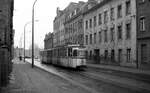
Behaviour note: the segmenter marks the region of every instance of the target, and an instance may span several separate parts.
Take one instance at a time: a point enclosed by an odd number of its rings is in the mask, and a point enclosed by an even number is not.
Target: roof
[[[95,11],[109,2],[113,0],[104,0],[102,1],[90,9],[89,9],[82,14],[85,15],[86,15],[90,13],[90,12],[94,12]]]

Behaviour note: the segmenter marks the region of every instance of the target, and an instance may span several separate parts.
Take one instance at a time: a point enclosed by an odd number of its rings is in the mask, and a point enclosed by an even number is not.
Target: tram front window
[[[73,52],[73,56],[75,56],[76,58],[77,54],[77,50],[74,50]]]
[[[78,52],[78,56],[81,57],[85,57],[85,51],[83,50],[79,50]]]

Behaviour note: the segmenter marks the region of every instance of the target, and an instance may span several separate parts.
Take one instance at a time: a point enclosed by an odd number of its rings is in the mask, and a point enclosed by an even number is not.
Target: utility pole
[[[26,26],[32,22],[33,21],[31,21],[27,22],[24,26],[24,63],[25,61],[25,44],[26,46],[25,42],[26,38],[25,40],[26,28]],[[40,20],[33,20],[37,22]]]
[[[24,63],[25,61],[25,32],[27,24],[31,23],[29,22],[27,22],[24,26]]]
[[[33,4],[32,11],[32,69],[34,66],[34,7],[37,1],[38,0],[35,0]]]
[[[20,46],[19,49],[19,58],[21,59],[22,46],[22,37],[23,33],[22,33],[20,38],[19,45]]]

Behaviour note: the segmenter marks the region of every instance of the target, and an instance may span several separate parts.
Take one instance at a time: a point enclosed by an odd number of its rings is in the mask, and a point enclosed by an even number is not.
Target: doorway
[[[100,50],[98,49],[94,49],[94,59],[96,63],[99,63],[100,59]]]
[[[115,53],[114,49],[112,50],[111,51],[111,62],[114,62],[115,60]]]
[[[146,63],[147,61],[147,45],[146,44],[142,44],[141,47],[141,63]]]
[[[119,49],[118,52],[118,62],[121,63],[122,57],[122,49]]]

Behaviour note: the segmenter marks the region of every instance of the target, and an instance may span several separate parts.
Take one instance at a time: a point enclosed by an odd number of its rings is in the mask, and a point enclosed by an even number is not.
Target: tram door
[[[147,48],[146,44],[142,44],[141,47],[141,63],[146,63],[147,61]]]

